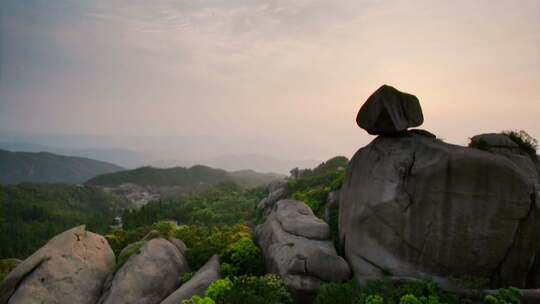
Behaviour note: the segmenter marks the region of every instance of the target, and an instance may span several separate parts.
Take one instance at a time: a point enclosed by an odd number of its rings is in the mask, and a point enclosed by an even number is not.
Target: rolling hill
[[[123,170],[123,168],[113,164],[86,158],[65,156],[44,152],[32,153],[34,152],[13,152],[0,150],[0,184],[37,183],[58,183],[75,184],[82,183],[93,177],[101,174],[110,173]]]
[[[145,167],[97,176],[89,180],[86,184],[107,187],[114,187],[123,184],[130,183],[142,186],[161,187],[180,187],[189,189],[219,184],[225,182],[234,182],[243,186],[251,187],[265,184],[284,177],[278,174],[264,174],[249,170],[230,172],[201,165],[197,165],[189,168],[178,167],[162,169],[151,167]]]

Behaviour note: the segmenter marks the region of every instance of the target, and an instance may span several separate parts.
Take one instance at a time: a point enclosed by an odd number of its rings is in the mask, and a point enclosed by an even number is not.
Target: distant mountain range
[[[233,172],[228,172],[221,169],[216,169],[201,165],[197,165],[189,168],[180,167],[166,168],[143,167],[135,169],[100,175],[88,180],[86,184],[91,185],[109,187],[116,187],[125,184],[135,184],[140,186],[159,187],[179,187],[188,190],[210,186],[225,182],[234,182],[244,186],[251,187],[266,184],[275,180],[284,178],[283,175],[267,173],[267,174],[258,173],[251,170],[245,170]]]
[[[288,174],[290,170],[296,167],[301,168],[312,168],[318,165],[321,162],[317,160],[296,160],[298,161],[280,159],[264,155],[254,154],[231,155],[223,155],[218,157],[193,161],[163,160],[152,162],[150,165],[154,167],[163,168],[178,166],[188,167],[196,164],[200,164],[229,171],[247,170],[250,169],[260,172],[276,172],[282,174]]]
[[[159,168],[184,167],[190,167],[198,164],[229,171],[250,170],[254,170],[258,172],[274,172],[282,174],[288,174],[290,170],[296,167],[303,168],[312,168],[321,162],[315,159],[299,160],[286,160],[260,154],[228,154],[215,157],[197,159],[193,160],[182,160],[176,159],[174,153],[164,153],[168,158],[163,157],[160,153],[139,152],[127,149],[113,148],[76,149],[55,147],[46,145],[21,142],[0,142],[0,149],[16,152],[47,152],[56,154],[89,158],[116,164],[123,167],[132,169],[144,166],[150,166]]]
[[[0,184],[15,184],[24,182],[35,183],[58,183],[75,184],[82,183],[95,176],[102,174],[116,172],[125,169],[121,167],[110,163],[79,157],[64,156],[45,152],[32,153],[34,152],[12,152],[4,150],[0,150]]]
[[[0,142],[0,149],[15,152],[46,152],[63,155],[81,157],[93,159],[116,164],[125,168],[133,168],[143,166],[155,158],[150,155],[126,149],[114,148],[104,148],[100,149],[96,148],[79,149],[69,148],[63,148],[52,146],[22,142]]]

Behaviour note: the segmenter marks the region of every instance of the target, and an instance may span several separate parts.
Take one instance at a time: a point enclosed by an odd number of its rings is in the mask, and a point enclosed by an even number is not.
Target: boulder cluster
[[[540,228],[540,172],[535,161],[506,134],[483,134],[472,138],[472,144],[480,141],[490,147],[489,151],[447,144],[425,131],[406,129],[421,125],[423,118],[418,98],[385,85],[374,93],[361,108],[357,117],[358,125],[369,133],[381,135],[356,153],[350,162],[340,195],[340,242],[356,279],[361,282],[386,276],[432,279],[444,286],[452,285],[450,278],[478,277],[487,279],[492,288],[510,286],[540,288],[540,236],[538,232]]]
[[[89,304],[102,303],[126,304],[131,303],[148,304],[179,303],[196,295],[202,296],[209,285],[220,277],[219,262],[216,255],[186,283],[180,286],[180,277],[190,271],[185,256],[185,245],[178,239],[167,240],[160,238],[151,239],[133,253],[121,267],[117,270],[115,255],[106,240],[102,236],[86,231],[85,226],[80,226],[64,232],[55,237],[30,257],[15,268],[5,279],[0,286],[0,304],[67,303]]]

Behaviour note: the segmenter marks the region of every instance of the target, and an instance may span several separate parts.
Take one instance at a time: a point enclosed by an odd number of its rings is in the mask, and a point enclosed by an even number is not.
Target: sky
[[[84,0],[0,0],[0,130],[33,133],[88,134],[106,136],[147,136],[234,137],[241,153],[270,153],[283,158],[310,158],[323,159],[339,154],[350,156],[374,138],[356,126],[355,117],[362,103],[383,83],[419,96],[426,121],[422,127],[451,143],[466,144],[473,135],[512,129],[525,130],[540,139],[540,0],[483,0],[436,1],[432,0],[279,0],[273,1],[251,0],[158,0],[152,1]]]

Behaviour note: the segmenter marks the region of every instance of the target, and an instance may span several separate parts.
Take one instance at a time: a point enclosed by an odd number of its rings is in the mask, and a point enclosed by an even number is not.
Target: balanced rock
[[[55,303],[60,304],[84,303],[91,304],[96,303],[100,296],[103,285],[107,277],[115,269],[115,256],[108,243],[102,236],[86,231],[85,226],[79,226],[56,236],[26,260],[18,265],[5,279],[0,286],[0,303],[21,304]]]
[[[503,286],[530,287],[534,264],[540,249],[540,213],[538,207],[538,182],[521,166],[508,157],[475,149],[452,145],[412,132],[406,132],[401,136],[387,137],[381,136],[355,154],[349,165],[341,193],[340,204],[340,241],[356,278],[361,281],[390,275],[394,276],[432,279],[444,285],[451,285],[450,277],[479,277],[488,279],[493,288]]]
[[[118,270],[114,276],[105,287],[105,291],[98,303],[109,304],[126,304],[130,303],[145,304],[158,304],[180,286],[180,277],[185,273],[190,271],[186,259],[176,246],[167,240],[158,238],[147,241],[137,252],[130,256],[123,266]]]
[[[200,270],[196,272],[194,276],[187,282],[161,302],[161,304],[175,304],[182,303],[183,300],[187,300],[195,295],[203,297],[208,287],[215,281],[221,279],[220,270],[219,257],[215,254]]]
[[[413,95],[399,91],[393,87],[387,85],[383,85],[368,98],[359,111],[356,120],[358,126],[365,130],[370,134],[375,135],[392,135],[407,130],[408,128],[420,126],[423,122],[423,113],[418,98]]]
[[[311,301],[321,284],[327,282],[338,282],[348,279],[350,275],[350,270],[346,261],[337,254],[332,241],[329,236],[329,228],[327,224],[315,217],[308,206],[301,202],[290,200],[280,200],[267,218],[264,224],[257,227],[255,237],[262,250],[268,272],[280,275],[295,297],[300,303]],[[293,218],[297,218],[296,224]]]

